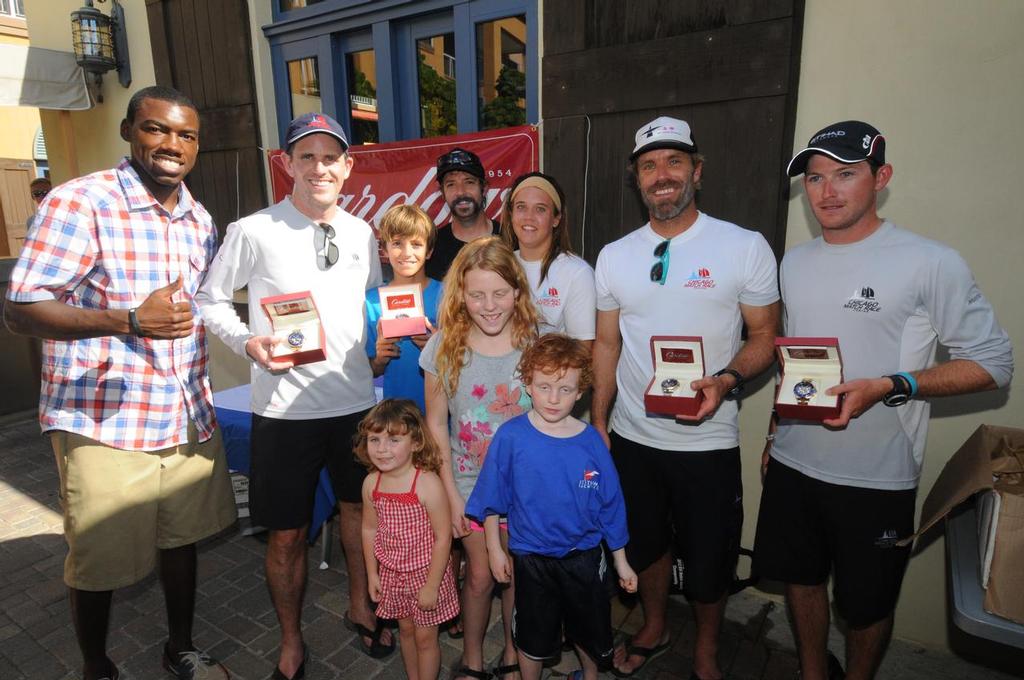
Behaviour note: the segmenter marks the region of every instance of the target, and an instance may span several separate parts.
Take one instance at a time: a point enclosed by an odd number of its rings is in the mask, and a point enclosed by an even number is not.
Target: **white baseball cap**
[[[661,116],[646,124],[637,130],[635,137],[636,145],[630,156],[630,161],[635,160],[638,155],[647,151],[666,148],[676,148],[692,153],[697,152],[697,147],[693,140],[690,126],[686,121],[665,116]]]

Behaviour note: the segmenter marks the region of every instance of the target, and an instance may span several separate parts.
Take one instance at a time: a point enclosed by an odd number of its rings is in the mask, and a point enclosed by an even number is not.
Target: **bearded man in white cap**
[[[692,678],[714,680],[722,677],[717,660],[718,639],[727,596],[734,574],[742,525],[742,498],[736,398],[745,382],[772,364],[778,321],[777,263],[763,235],[699,212],[694,200],[705,167],[687,122],[662,116],[638,129],[629,166],[651,221],[601,250],[596,267],[597,329],[593,355],[595,380],[591,420],[610,446],[626,498],[630,541],[625,550],[637,571],[644,623],[628,644],[616,650],[614,674],[628,678],[670,647],[665,620],[670,574],[670,550],[675,544],[686,566],[684,592],[693,606],[697,624]],[[643,396],[652,375],[650,339],[654,335],[702,337],[705,375],[688,386],[704,396],[699,410],[691,416],[661,416],[646,413]],[[748,341],[740,342],[744,323]]]

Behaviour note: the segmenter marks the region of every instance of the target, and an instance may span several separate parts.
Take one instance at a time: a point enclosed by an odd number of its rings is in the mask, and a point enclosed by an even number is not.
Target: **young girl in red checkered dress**
[[[452,531],[448,501],[439,473],[443,461],[414,401],[388,398],[375,406],[360,423],[355,448],[357,456],[372,470],[363,484],[362,542],[371,600],[378,603],[376,613],[379,619],[398,619],[402,657],[409,680],[436,680],[440,667],[438,625],[451,619],[459,613],[458,597],[449,557]]]

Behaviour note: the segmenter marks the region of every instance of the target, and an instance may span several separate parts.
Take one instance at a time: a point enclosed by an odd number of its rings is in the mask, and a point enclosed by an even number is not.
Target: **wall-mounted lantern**
[[[73,47],[77,64],[88,73],[92,73],[94,77],[96,101],[103,102],[101,87],[103,73],[116,68],[120,84],[127,88],[131,83],[131,71],[123,8],[117,0],[111,0],[111,15],[106,15],[95,8],[93,0],[85,0],[85,5],[71,13]],[[97,0],[102,3],[107,0]]]

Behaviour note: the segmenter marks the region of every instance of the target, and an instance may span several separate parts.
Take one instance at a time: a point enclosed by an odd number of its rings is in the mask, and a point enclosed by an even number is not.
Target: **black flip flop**
[[[461,619],[460,615],[458,615],[449,621],[446,629],[446,633],[450,639],[456,640],[464,638],[464,630],[460,627],[461,623]]]
[[[287,676],[276,666],[270,680],[303,680],[305,676],[305,668],[306,662],[309,658],[307,645],[303,644],[303,658],[301,663],[292,676]]]
[[[360,637],[360,649],[366,654],[372,658],[377,659],[382,659],[390,655],[395,649],[395,641],[393,636],[391,645],[386,645],[381,642],[381,636],[386,625],[383,619],[378,618],[376,626],[372,631],[363,625],[352,621],[346,613],[344,620],[344,624],[348,630],[357,633]],[[371,642],[369,646],[366,645],[362,638],[370,638]]]
[[[520,668],[518,663],[512,663],[514,664],[501,665],[494,668],[492,672],[493,676],[498,677],[520,672]]]
[[[462,666],[455,672],[454,677],[458,677],[460,676],[473,678],[477,680],[491,680],[492,674],[486,671],[473,669],[466,666]]]
[[[613,667],[611,671],[615,677],[624,678],[632,677],[648,664],[647,663],[668,651],[671,645],[671,640],[666,641],[654,647],[643,647],[630,644],[626,648],[626,657],[633,656],[639,656],[643,658],[641,664],[628,673],[621,671]]]

